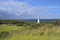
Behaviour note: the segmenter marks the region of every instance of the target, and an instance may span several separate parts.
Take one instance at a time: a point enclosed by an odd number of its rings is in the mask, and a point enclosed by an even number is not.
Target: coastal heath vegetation
[[[40,24],[33,22],[26,22],[15,20],[0,20],[0,40],[60,40],[60,21],[58,20],[53,22],[39,23]]]

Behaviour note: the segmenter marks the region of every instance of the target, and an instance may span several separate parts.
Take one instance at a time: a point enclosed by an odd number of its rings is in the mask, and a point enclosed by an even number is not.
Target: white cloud
[[[26,7],[26,4],[22,2],[18,3],[20,2],[13,1],[9,1],[7,2],[0,2],[0,10],[8,11],[9,12],[22,14],[22,10],[23,12],[25,7],[26,8],[25,5]]]
[[[12,0],[8,1],[9,0],[3,1],[0,0],[0,10],[8,11],[8,12],[18,15],[25,14],[25,13],[29,14],[42,13],[44,11],[45,13],[46,10],[42,8],[38,7],[36,7],[29,5],[28,4],[24,2],[20,2]]]
[[[7,0],[3,1],[5,0],[0,0],[0,10],[4,11],[8,11],[9,13],[14,15],[19,16],[23,14],[28,14],[28,15],[32,14],[33,16],[41,16],[42,18],[42,16],[46,17],[48,15],[52,15],[48,12],[49,10],[50,9],[47,9],[52,7],[52,6],[46,6],[42,7],[44,6],[37,7],[39,6],[34,6],[28,5],[28,4],[24,2],[20,2],[13,0]],[[60,6],[55,6],[57,7],[54,6],[53,7],[54,8],[58,8]],[[6,12],[6,14],[7,14],[7,13]],[[35,14],[36,15],[34,15],[34,14]]]

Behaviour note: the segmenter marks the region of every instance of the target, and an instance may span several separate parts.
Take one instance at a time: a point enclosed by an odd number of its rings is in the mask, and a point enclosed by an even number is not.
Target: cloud
[[[3,12],[5,12],[5,13],[2,13],[0,12],[0,19],[2,15],[4,15],[5,14],[5,16],[8,15],[9,17],[11,16],[14,16],[14,17],[18,16],[18,17],[21,17],[21,14],[23,16],[24,15],[30,18],[31,17],[32,18],[33,16],[36,16],[37,17],[37,16],[41,16],[43,18],[43,17],[46,17],[47,15],[52,15],[48,12],[49,10],[48,8],[51,8],[52,6],[50,6],[48,7],[48,6],[43,7],[43,6],[38,7],[38,6],[32,6],[26,3],[26,2],[22,2],[20,1],[19,2],[15,0],[0,0],[0,11],[2,10]],[[58,7],[55,7],[55,8],[58,8]],[[9,15],[11,15],[9,16]]]
[[[7,11],[11,13],[13,13],[17,15],[19,14],[20,15],[25,13],[29,13],[33,11],[33,9],[34,9],[36,8],[32,7],[29,5],[23,2],[11,1],[1,1],[0,4],[0,10]]]
[[[21,12],[25,10],[23,9],[27,7],[25,7],[26,5],[26,4],[22,2],[18,3],[20,2],[12,1],[6,1],[8,2],[3,1],[5,2],[0,2],[0,10],[6,11],[16,14],[16,13],[21,14],[23,13]]]

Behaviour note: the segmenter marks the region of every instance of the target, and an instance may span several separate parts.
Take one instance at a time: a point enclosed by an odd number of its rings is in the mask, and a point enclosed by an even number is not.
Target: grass
[[[29,29],[30,27],[28,26],[28,28],[22,26],[16,26],[16,25],[7,25],[7,24],[2,24],[2,25],[0,25],[0,35],[4,31],[6,32],[9,32],[9,35],[7,37],[4,38],[3,37],[0,37],[0,40],[60,40],[60,27],[58,26],[53,25],[53,27],[50,27],[50,25],[52,26],[51,24],[49,25],[49,24],[48,25],[44,25],[44,26],[37,29]],[[48,27],[49,26],[49,27]]]

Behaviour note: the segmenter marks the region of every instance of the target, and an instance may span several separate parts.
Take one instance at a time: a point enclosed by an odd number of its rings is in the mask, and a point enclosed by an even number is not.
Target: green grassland
[[[13,22],[15,23],[4,23],[0,24],[0,40],[60,40],[60,26],[58,22],[56,26],[56,22],[54,23],[41,23],[43,24],[39,23],[41,24],[31,23],[25,23],[23,22],[19,23],[21,22],[17,23]]]

